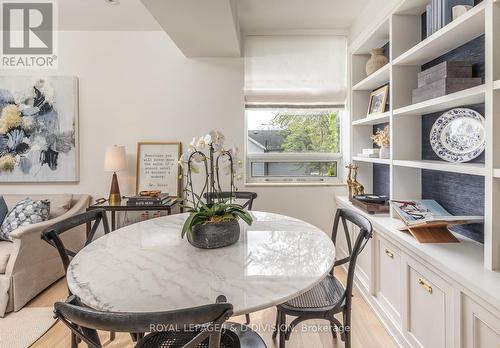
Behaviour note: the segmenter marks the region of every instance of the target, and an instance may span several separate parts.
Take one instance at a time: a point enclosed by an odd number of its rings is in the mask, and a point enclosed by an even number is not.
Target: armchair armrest
[[[14,244],[13,251],[9,259],[6,270],[6,274],[13,274],[17,268],[17,265],[25,265],[31,262],[26,260],[34,260],[39,261],[45,257],[43,249],[46,247],[52,249],[49,245],[41,239],[41,232],[52,225],[72,216],[85,212],[90,200],[90,196],[82,196],[66,213],[53,219],[19,228],[12,232],[10,235]]]

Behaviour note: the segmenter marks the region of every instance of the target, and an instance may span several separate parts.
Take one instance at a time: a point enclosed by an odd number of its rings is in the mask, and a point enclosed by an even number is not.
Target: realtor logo
[[[8,68],[16,69],[27,68],[54,68],[57,60],[55,53],[55,4],[53,0],[35,1],[25,1],[1,0],[2,37],[1,68]]]

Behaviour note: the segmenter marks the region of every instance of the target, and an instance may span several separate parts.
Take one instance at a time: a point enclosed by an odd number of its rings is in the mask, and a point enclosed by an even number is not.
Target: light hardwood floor
[[[353,303],[352,322],[352,348],[386,348],[397,347],[380,322],[355,288]],[[307,329],[293,332],[285,347],[292,348],[304,347],[308,348],[345,347],[340,338],[333,340],[326,321],[306,321]],[[277,342],[273,341],[270,329],[274,324],[276,310],[271,308],[251,314],[251,323],[264,339],[269,348],[278,347]],[[62,323],[58,323],[53,327],[32,346],[38,348],[65,348],[69,347],[70,341],[69,331]],[[63,278],[29,303],[28,307],[35,307],[52,306],[54,302],[64,299],[67,295],[65,280]],[[109,333],[100,334],[104,347],[133,347],[134,345],[128,334],[118,334],[113,342],[109,342]],[[345,273],[341,270],[336,270],[336,275],[345,282]],[[231,318],[231,321],[244,322],[244,316]],[[79,347],[87,347],[83,343]],[[289,317],[286,322],[291,322]]]

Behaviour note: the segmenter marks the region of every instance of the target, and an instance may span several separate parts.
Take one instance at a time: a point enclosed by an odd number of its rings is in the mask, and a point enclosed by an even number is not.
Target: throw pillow
[[[10,233],[18,228],[28,225],[42,222],[48,220],[50,211],[50,202],[47,200],[34,201],[30,198],[27,198],[19,202],[15,205],[5,218],[0,228],[0,239],[2,240],[11,241]]]
[[[8,212],[8,207],[3,197],[4,196],[0,196],[0,224],[3,222]]]

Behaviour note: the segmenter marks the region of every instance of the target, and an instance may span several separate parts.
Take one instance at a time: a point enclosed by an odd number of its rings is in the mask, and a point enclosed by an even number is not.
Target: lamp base
[[[116,173],[115,171],[113,174],[112,180],[109,197],[108,200],[110,205],[119,205],[121,202],[121,196]]]

